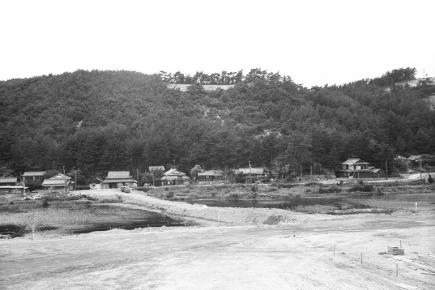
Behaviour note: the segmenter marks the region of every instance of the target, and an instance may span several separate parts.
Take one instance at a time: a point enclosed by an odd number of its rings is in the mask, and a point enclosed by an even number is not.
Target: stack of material
[[[398,247],[392,247],[388,246],[387,250],[388,254],[395,255],[404,255],[404,249],[402,249]]]

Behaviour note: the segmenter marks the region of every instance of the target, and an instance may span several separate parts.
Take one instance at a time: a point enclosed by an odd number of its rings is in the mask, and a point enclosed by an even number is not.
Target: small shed
[[[109,171],[107,177],[102,181],[101,186],[102,189],[114,188],[118,188],[124,186],[133,187],[137,187],[137,181],[132,178],[129,171]]]

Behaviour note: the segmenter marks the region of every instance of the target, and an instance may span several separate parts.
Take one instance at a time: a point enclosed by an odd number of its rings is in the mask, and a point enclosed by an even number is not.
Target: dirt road
[[[430,274],[435,265],[430,264],[435,254],[435,218],[433,211],[424,213],[402,213],[394,215],[357,215],[321,220],[292,225],[185,228],[161,228],[133,230],[116,230],[45,240],[14,239],[0,242],[0,289],[85,288],[91,289],[114,288],[169,289],[430,289],[435,287],[434,275]],[[406,254],[400,258],[378,254],[391,245],[397,245],[401,242]]]

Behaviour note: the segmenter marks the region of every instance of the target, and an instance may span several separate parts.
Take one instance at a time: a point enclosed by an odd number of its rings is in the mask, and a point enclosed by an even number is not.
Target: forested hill
[[[358,156],[380,167],[397,154],[435,153],[435,112],[430,110],[423,98],[435,92],[434,85],[423,84],[413,88],[393,85],[414,78],[415,69],[395,70],[373,80],[363,80],[340,86],[315,87],[310,89],[295,84],[290,78],[256,69],[245,76],[233,73],[237,77],[221,83],[231,83],[236,85],[230,90],[202,91],[200,78],[186,78],[193,84],[188,92],[167,89],[168,74],[152,75],[123,71],[83,71],[0,82],[0,167],[13,169],[17,173],[32,169],[78,168],[86,178],[102,175],[109,169],[145,170],[149,165],[166,165],[175,162],[180,170],[187,170],[197,163],[208,168],[247,166],[249,160],[253,166],[270,166],[290,174],[301,166],[307,171],[313,165],[315,171],[332,169],[349,156]]]

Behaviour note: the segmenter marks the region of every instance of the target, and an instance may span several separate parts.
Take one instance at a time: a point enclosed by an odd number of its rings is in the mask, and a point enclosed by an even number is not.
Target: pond
[[[64,202],[57,203],[55,201],[45,208],[29,203],[24,206],[14,204],[14,207],[9,207],[7,211],[5,207],[0,207],[0,215],[7,214],[9,220],[0,223],[0,236],[13,238],[23,236],[30,233],[30,225],[29,216],[38,221],[36,227],[37,232],[49,234],[58,234],[62,235],[90,233],[96,231],[104,231],[117,228],[130,230],[136,228],[168,226],[169,227],[191,225],[180,220],[174,219],[165,215],[144,210],[134,209],[130,209],[116,206],[116,204],[104,205],[90,203]]]

